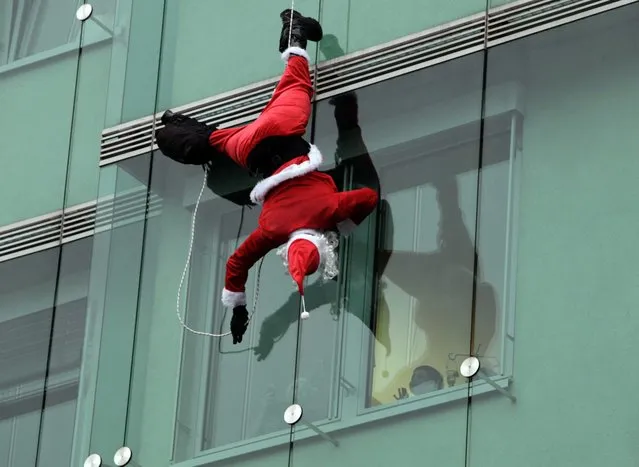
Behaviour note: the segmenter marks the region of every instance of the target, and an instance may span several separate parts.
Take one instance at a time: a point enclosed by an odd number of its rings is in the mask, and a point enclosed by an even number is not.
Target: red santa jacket
[[[246,304],[245,286],[250,268],[271,250],[286,243],[294,232],[304,231],[306,235],[314,233],[319,235],[324,231],[337,229],[346,234],[356,225],[363,221],[377,205],[378,196],[374,190],[367,188],[339,193],[332,177],[317,170],[322,162],[322,155],[316,147],[312,146],[308,156],[301,156],[286,163],[272,175],[259,182],[251,193],[251,199],[255,202],[263,205],[258,221],[258,226],[227,261],[225,283],[221,301],[227,306],[233,307]]]

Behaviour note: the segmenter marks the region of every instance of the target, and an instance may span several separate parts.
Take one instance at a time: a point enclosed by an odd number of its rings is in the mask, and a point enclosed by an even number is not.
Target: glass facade
[[[283,66],[276,53],[280,11],[291,7],[287,2],[98,1],[85,22],[74,17],[78,2],[39,2],[32,8],[15,1],[0,7],[0,135],[4,208],[0,213],[0,464],[10,467],[124,465],[129,449],[135,466],[250,466],[403,465],[419,462],[445,466],[632,465],[637,462],[631,348],[639,328],[635,239],[639,232],[635,214],[639,108],[639,2],[497,1],[466,2],[297,0],[296,9],[321,19],[326,35],[318,46],[309,46],[319,88],[307,137],[323,151],[326,170],[342,190],[370,186],[380,190],[380,205],[350,237],[340,239],[340,273],[336,281],[309,280],[305,296],[311,319],[299,320],[300,302],[279,257],[271,253],[251,270],[247,286],[248,304],[256,310],[242,344],[187,332],[179,323],[206,332],[225,333],[231,314],[220,303],[226,259],[256,226],[260,208],[237,205],[228,196],[250,189],[255,180],[237,170],[205,176],[201,168],[176,164],[153,147],[151,116],[179,107],[233,123],[253,119]],[[177,291],[193,233],[192,259],[179,295]],[[105,135],[118,134],[110,143],[114,156],[105,157]],[[290,424],[285,419],[299,405],[302,417]],[[609,378],[624,374],[624,384]]]

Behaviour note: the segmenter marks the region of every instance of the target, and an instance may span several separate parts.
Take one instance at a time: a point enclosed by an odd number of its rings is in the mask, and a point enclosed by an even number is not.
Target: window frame
[[[504,283],[501,287],[503,291],[503,299],[497,303],[501,326],[496,326],[494,340],[500,341],[500,373],[490,378],[505,390],[509,386],[513,375],[514,351],[515,285],[516,256],[517,247],[515,243],[518,237],[518,196],[520,184],[521,160],[521,115],[516,111],[509,112],[510,121],[506,130],[496,133],[501,134],[509,133],[508,157],[503,160],[509,162],[508,173],[508,200],[506,216],[506,233]],[[380,419],[373,414],[380,412],[401,414],[446,402],[429,403],[429,399],[434,399],[441,394],[454,394],[459,387],[466,391],[469,383],[467,383],[398,401],[394,403],[368,407],[366,397],[359,397],[356,403],[357,409],[348,411],[358,417],[371,417],[371,421]],[[357,387],[368,386],[365,395],[370,397],[371,385],[367,379],[371,376],[369,349],[362,345],[359,355],[354,355],[351,367],[359,369],[359,377],[353,384]],[[479,221],[477,227],[481,229],[481,204],[477,204]],[[415,409],[404,409],[403,407],[411,406],[414,401]],[[415,158],[428,157],[428,152]],[[377,291],[366,291],[368,295]],[[339,408],[343,408],[344,397]],[[483,134],[480,141],[484,139]]]
[[[80,34],[80,28],[75,24],[69,31],[69,40],[65,43],[53,47],[44,51],[38,52],[0,65],[0,78],[3,74],[17,71],[46,62],[47,61],[65,56],[75,52],[77,54],[80,49],[89,48],[105,43],[110,42],[115,38],[114,34],[110,35],[103,29],[97,25],[92,24],[89,19],[85,24],[90,24],[94,27],[85,28],[85,34]],[[117,20],[117,3],[114,12],[115,17]],[[8,31],[5,37],[12,38],[12,36]]]
[[[498,116],[507,114],[510,121],[505,131],[510,133],[508,161],[508,192],[506,245],[503,296],[498,311],[501,315],[501,326],[497,326],[495,338],[501,343],[501,374],[488,377],[490,381],[501,389],[508,390],[513,378],[515,299],[516,291],[515,276],[517,257],[518,219],[518,206],[522,152],[522,129],[523,117],[520,111],[515,108],[496,114]],[[336,401],[329,400],[329,407],[337,407],[336,417],[311,421],[315,426],[328,434],[375,422],[460,401],[471,395],[475,396],[497,392],[496,388],[482,379],[475,379],[456,386],[401,400],[391,404],[367,407],[366,402],[369,390],[360,393],[354,401],[348,401],[349,391],[339,387]],[[292,427],[210,449],[196,450],[193,458],[175,464],[180,467],[195,467],[209,463],[237,457],[286,444],[294,440],[301,440],[317,436],[313,430],[302,425]],[[356,346],[347,347],[342,343],[338,350],[343,368],[348,369],[344,374],[353,378],[348,380],[355,387],[369,386],[369,346],[366,338],[361,338],[358,352],[351,350]],[[219,233],[210,237],[208,244],[212,251],[221,251],[224,246],[212,245],[214,241],[222,241]],[[348,329],[361,329],[363,326],[349,326],[347,320],[358,319],[346,312],[341,324]],[[219,280],[220,262],[211,261],[211,275]],[[201,417],[199,424],[201,436],[205,417]],[[208,295],[215,295],[216,287],[210,287]],[[196,410],[203,415],[205,406],[198,406]],[[213,307],[216,298],[211,296],[208,301]],[[220,213],[221,219],[229,211]],[[350,239],[344,244],[350,246]],[[208,350],[212,344],[206,343]],[[207,353],[207,359],[213,358]]]
[[[71,271],[59,270],[55,276],[46,276],[47,284],[53,281],[58,283],[46,287],[58,289],[52,296],[47,295],[47,303],[53,299],[54,303],[43,308],[41,303],[37,301],[37,306],[30,306],[10,316],[8,320],[14,319],[42,312],[48,312],[64,306],[77,306],[76,312],[84,314],[85,323],[82,327],[83,335],[79,345],[81,353],[77,366],[65,366],[60,370],[49,374],[49,367],[44,378],[26,380],[4,389],[0,390],[0,413],[4,407],[15,410],[17,405],[22,412],[6,418],[17,420],[23,415],[33,414],[33,410],[24,410],[24,403],[28,406],[34,400],[38,401],[37,411],[42,411],[42,400],[46,396],[47,406],[55,406],[73,401],[76,405],[73,417],[74,426],[69,436],[74,437],[77,429],[75,422],[80,415],[81,406],[87,395],[81,390],[83,370],[93,358],[87,350],[87,324],[91,313],[89,295],[90,284],[87,278],[90,268],[90,256],[93,250],[95,236],[91,236],[73,240],[50,249],[35,252],[17,259],[9,260],[9,262],[30,257],[34,258],[54,252],[58,263],[69,255],[78,256],[79,251],[73,251],[75,247],[86,248],[88,255],[78,268]],[[39,281],[23,289],[25,294],[39,295],[42,282]],[[51,362],[51,355],[49,355],[48,368]],[[61,248],[63,256],[59,258]],[[51,322],[51,326],[55,326],[55,322]]]

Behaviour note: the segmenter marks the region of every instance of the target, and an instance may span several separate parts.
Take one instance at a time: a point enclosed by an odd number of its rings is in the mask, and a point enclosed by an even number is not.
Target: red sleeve
[[[376,191],[370,188],[362,188],[338,193],[338,208],[336,213],[337,229],[344,235],[349,234],[354,228],[365,220],[365,218],[373,212],[377,206],[378,200],[378,195]]]
[[[271,250],[277,246],[276,242],[265,236],[262,230],[258,226],[232,255],[227,261],[226,268],[225,284],[222,295],[222,301],[225,306],[234,307],[240,305],[246,305],[245,285],[248,277],[248,273],[251,267]]]

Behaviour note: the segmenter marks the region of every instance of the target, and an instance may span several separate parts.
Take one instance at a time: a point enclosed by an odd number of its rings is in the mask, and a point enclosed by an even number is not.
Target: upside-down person
[[[323,157],[318,149],[303,139],[310,116],[313,91],[309,70],[309,58],[306,49],[307,40],[319,41],[323,34],[318,22],[294,12],[292,20],[288,9],[281,14],[283,25],[280,41],[280,52],[287,63],[286,68],[269,103],[255,122],[241,128],[214,130],[209,139],[212,146],[228,155],[241,166],[264,177],[250,193],[251,201],[263,205],[257,227],[227,261],[222,303],[233,308],[231,327],[234,343],[241,342],[248,323],[245,288],[249,270],[258,260],[277,247],[300,294],[304,294],[303,282],[305,277],[319,270],[326,280],[337,275],[336,242],[335,230],[347,234],[377,207],[378,193],[368,187],[340,193],[331,176],[318,171]]]
[[[183,163],[204,164],[207,159],[230,157],[236,164],[250,172],[263,178],[250,193],[251,202],[263,205],[257,227],[227,261],[222,303],[234,309],[230,327],[234,344],[241,342],[248,323],[245,288],[249,270],[258,260],[277,247],[302,297],[304,277],[320,270],[325,280],[337,275],[336,242],[335,230],[346,235],[376,208],[378,201],[377,192],[369,187],[340,193],[332,177],[318,170],[323,161],[320,150],[303,139],[311,113],[311,100],[313,92],[309,69],[309,58],[306,48],[308,39],[316,42],[322,39],[323,33],[320,23],[295,11],[285,10],[280,15],[282,26],[279,49],[286,68],[269,102],[255,121],[242,127],[219,129],[214,125],[208,126],[184,116],[179,117],[196,130],[183,132],[176,126],[156,135],[160,149],[168,156]],[[209,154],[202,146],[202,134],[208,135],[208,143],[215,154]],[[165,123],[173,118],[168,112],[162,119]]]

